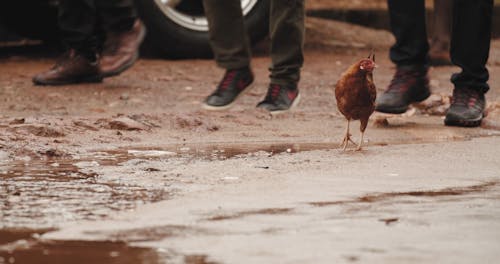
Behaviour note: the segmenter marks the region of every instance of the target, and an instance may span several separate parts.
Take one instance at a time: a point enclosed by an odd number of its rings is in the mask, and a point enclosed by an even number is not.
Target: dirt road
[[[451,263],[494,263],[499,258],[500,178],[500,89],[499,40],[494,41],[489,66],[492,90],[487,94],[489,114],[481,128],[473,129],[443,127],[443,117],[452,89],[449,77],[456,67],[431,68],[433,97],[400,116],[374,115],[367,131],[367,145],[363,152],[340,153],[338,148],[345,125],[342,116],[337,112],[332,89],[340,74],[348,65],[369,53],[371,43],[378,43],[375,79],[379,92],[384,89],[392,78],[393,66],[387,58],[387,49],[392,40],[389,33],[349,26],[339,31],[339,24],[333,22],[310,34],[301,84],[302,102],[294,112],[274,119],[254,106],[266,93],[268,59],[264,51],[258,51],[252,65],[257,77],[255,89],[227,112],[205,112],[199,104],[213,89],[222,73],[210,60],[171,61],[143,59],[125,74],[99,84],[56,87],[36,87],[31,84],[30,76],[51,66],[54,58],[20,55],[0,58],[0,263],[35,263],[41,259],[51,263],[90,263],[417,263],[428,262]],[[318,21],[308,20],[309,29],[317,28]]]

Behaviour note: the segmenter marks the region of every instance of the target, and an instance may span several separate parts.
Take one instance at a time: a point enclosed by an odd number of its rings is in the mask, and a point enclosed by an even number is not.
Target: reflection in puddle
[[[82,241],[49,241],[47,242],[37,242],[23,247],[19,247],[14,250],[8,251],[0,249],[0,264],[6,263],[13,263],[36,264],[42,263],[59,264],[65,264],[69,263],[76,264],[102,263],[113,264],[155,264],[166,263],[166,257],[160,252],[154,249],[133,247],[129,246],[125,243],[121,242],[104,242]]]

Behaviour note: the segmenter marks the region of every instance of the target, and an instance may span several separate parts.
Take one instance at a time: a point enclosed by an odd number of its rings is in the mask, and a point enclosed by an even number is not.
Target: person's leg
[[[226,70],[226,73],[213,93],[205,99],[203,107],[208,110],[223,110],[229,108],[244,90],[246,90],[253,81],[253,75],[250,69],[250,61],[251,55],[250,50],[250,46],[244,23],[241,6],[241,2],[237,0],[203,0],[203,3],[209,27],[209,40],[218,66]]]
[[[209,40],[218,66],[227,70],[238,69],[250,66],[250,56],[251,58],[250,45],[244,23],[240,0],[203,0],[204,7],[209,27]]]
[[[453,75],[451,79],[455,87],[453,94],[453,101],[445,120],[445,124],[449,125],[470,126],[476,126],[480,125],[483,115],[485,103],[484,95],[489,89],[487,82],[489,78],[489,74],[486,65],[489,55],[492,21],[493,0],[480,0],[476,1],[458,0],[454,0],[451,48],[451,57],[453,64],[457,65],[462,71]]]
[[[425,4],[424,0],[388,0],[388,4],[390,17],[390,23],[392,32],[396,39],[396,43],[391,47],[390,54],[390,58],[397,66],[410,65],[423,65],[427,64],[427,55],[429,48],[426,29],[425,18]]]
[[[273,113],[279,113],[288,110],[299,102],[299,97],[298,89],[297,85],[300,79],[300,70],[304,61],[303,51],[305,28],[305,0],[271,0],[270,19],[271,56],[272,62],[270,69],[270,84],[267,95],[263,101],[258,104],[258,107],[265,109]]]
[[[390,54],[390,59],[396,64],[397,68],[396,72],[388,88],[382,95],[377,98],[377,103],[376,110],[381,112],[390,113],[404,113],[410,104],[416,102],[424,100],[430,95],[429,86],[429,82],[427,74],[427,66],[428,60],[427,55],[429,48],[427,37],[425,22],[425,4],[424,0],[388,0],[391,28],[392,32],[396,39],[396,43],[391,47]]]
[[[133,0],[97,0],[96,3],[97,8],[97,12],[103,24],[103,28],[107,31],[118,32],[129,31],[133,26],[138,17],[134,4]]]
[[[432,65],[451,65],[450,54],[450,42],[451,36],[452,18],[452,14],[453,0],[434,0],[434,11],[433,18],[434,30],[429,53],[430,63]]]
[[[280,0],[271,0],[270,21],[271,54],[272,64],[270,68],[270,75],[271,83],[280,85],[297,84],[300,78],[300,70],[304,62],[303,53],[304,36],[305,26],[304,24],[305,14],[304,0],[290,0],[286,1]]]
[[[133,0],[96,0],[97,10],[101,24],[99,25],[105,36],[100,66],[102,77],[108,77],[118,75],[132,66],[139,57],[139,48],[145,36],[146,31],[144,26],[138,18]]]
[[[57,85],[87,82],[98,82],[102,80],[99,73],[97,50],[97,41],[95,33],[96,23],[96,14],[94,0],[59,0],[59,15],[58,20],[61,32],[62,40],[68,51],[58,62],[56,66],[45,72],[39,74],[33,77],[33,83],[40,85]]]
[[[58,7],[59,11],[58,20],[63,42],[68,48],[77,50],[78,51],[84,53],[90,57],[94,56],[97,48],[97,41],[95,33],[96,23],[96,13],[95,0],[61,0]]]

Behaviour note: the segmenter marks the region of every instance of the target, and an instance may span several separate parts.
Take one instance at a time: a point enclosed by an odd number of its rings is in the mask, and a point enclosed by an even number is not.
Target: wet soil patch
[[[491,188],[499,184],[498,182],[486,182],[486,183],[464,187],[453,187],[436,190],[409,191],[407,192],[396,192],[384,193],[368,194],[357,198],[352,200],[332,201],[328,201],[312,202],[308,204],[318,207],[349,204],[364,203],[372,203],[402,197],[432,197],[453,196],[457,196],[466,195],[474,193],[479,193],[487,191]]]

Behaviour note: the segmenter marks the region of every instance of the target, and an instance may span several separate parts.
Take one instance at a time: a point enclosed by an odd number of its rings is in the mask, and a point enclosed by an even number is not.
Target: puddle
[[[124,166],[130,166],[130,171],[134,171],[135,163],[127,165],[127,161],[160,161],[174,159],[179,159],[185,164],[198,160],[221,160],[255,155],[270,156],[281,153],[293,153],[303,151],[335,148],[336,144],[315,143],[293,144],[271,144],[262,142],[253,144],[174,145],[163,149],[121,149],[76,155],[63,155],[58,157],[34,158],[19,158],[6,164],[0,164],[0,228],[11,228],[28,227],[33,228],[56,227],[65,222],[80,220],[98,220],[106,217],[117,211],[134,209],[138,205],[167,199],[171,195],[167,185],[161,186],[152,184],[145,179],[143,174],[132,175],[134,180],[122,173],[129,170],[118,169]],[[98,174],[103,171],[114,171],[114,166],[120,179],[103,179]],[[151,177],[162,177],[159,169],[151,167],[144,169],[143,173],[150,173]]]
[[[97,173],[84,173],[77,165],[82,162],[102,166],[115,165],[123,160],[119,157],[100,156],[96,154],[93,161],[83,161],[79,159],[51,159],[20,161],[15,161],[4,167],[0,166],[0,228],[15,227],[54,227],[64,222],[76,220],[96,220],[101,219],[116,211],[131,209],[142,203],[159,201],[167,198],[168,194],[164,189],[146,188],[142,186],[120,183],[100,181]]]
[[[134,247],[127,243],[134,241],[153,241],[150,240],[134,239],[135,235],[129,236],[129,231],[143,237],[148,235],[152,230],[156,233],[160,232],[163,237],[167,237],[171,234],[180,235],[184,232],[190,233],[189,228],[184,226],[161,226],[148,229],[127,230],[127,234],[118,234],[111,237],[111,241],[63,241],[41,240],[40,235],[54,229],[0,229],[0,264],[11,264],[15,263],[32,264],[48,263],[53,264],[65,264],[69,263],[76,264],[102,263],[111,264],[160,264],[175,263],[198,264],[218,264],[208,259],[207,255],[180,255],[171,250],[163,248],[154,248]],[[127,240],[121,240],[121,236],[126,236]]]
[[[79,220],[97,220],[102,219],[117,211],[134,209],[139,204],[153,202],[166,199],[171,195],[167,187],[155,185],[141,179],[142,175],[135,175],[133,180],[127,181],[128,175],[123,175],[120,180],[102,179],[99,175],[104,169],[114,171],[113,166],[117,167],[116,172],[119,176],[125,170],[119,170],[119,166],[131,166],[129,170],[133,171],[135,165],[125,164],[131,160],[145,161],[152,160],[179,159],[186,165],[195,160],[222,160],[247,155],[264,155],[268,156],[284,152],[292,153],[307,150],[331,148],[333,146],[322,144],[265,144],[246,145],[174,145],[170,148],[164,149],[121,149],[76,155],[64,155],[59,157],[37,158],[19,158],[6,164],[0,164],[0,228],[10,228],[29,227],[34,228],[55,227],[65,222]],[[161,172],[158,168],[148,168],[143,171],[147,173]]]
[[[41,229],[37,230],[33,229],[27,229],[24,228],[20,229],[0,229],[0,246],[9,243],[20,240],[25,240],[35,238],[47,232],[55,230],[56,229]]]
[[[185,167],[197,160],[221,160],[254,156],[268,157],[279,153],[295,153],[303,151],[338,149],[338,144],[333,142],[311,143],[306,142],[290,144],[284,143],[255,142],[246,144],[219,144],[215,143],[171,145],[161,149],[142,148],[128,149],[120,149],[76,155],[65,155],[61,157],[37,158],[23,158],[0,165],[0,228],[27,227],[35,228],[56,227],[65,222],[80,220],[97,220],[105,218],[114,212],[133,209],[138,205],[168,199],[184,181],[190,184],[189,180],[178,178],[181,174],[170,177],[169,173],[153,166],[142,168],[139,164],[145,161],[153,161],[160,162],[173,160]],[[402,193],[361,197],[356,202],[366,202],[398,196],[440,195],[435,193]],[[212,221],[236,218],[253,214],[260,214],[264,212],[242,212],[236,214],[213,216]],[[345,202],[314,202],[314,206],[323,206]],[[100,177],[104,173],[114,173],[113,177]],[[447,195],[457,190],[442,190]]]
[[[27,243],[27,246],[19,246],[13,250],[2,250],[0,247],[0,264],[9,264],[13,263],[34,264],[44,263],[57,264],[65,264],[69,263],[76,264],[102,263],[113,264],[155,264],[166,263],[167,256],[155,249],[146,248],[132,247],[122,242],[103,242],[81,241],[49,241],[47,242]]]

